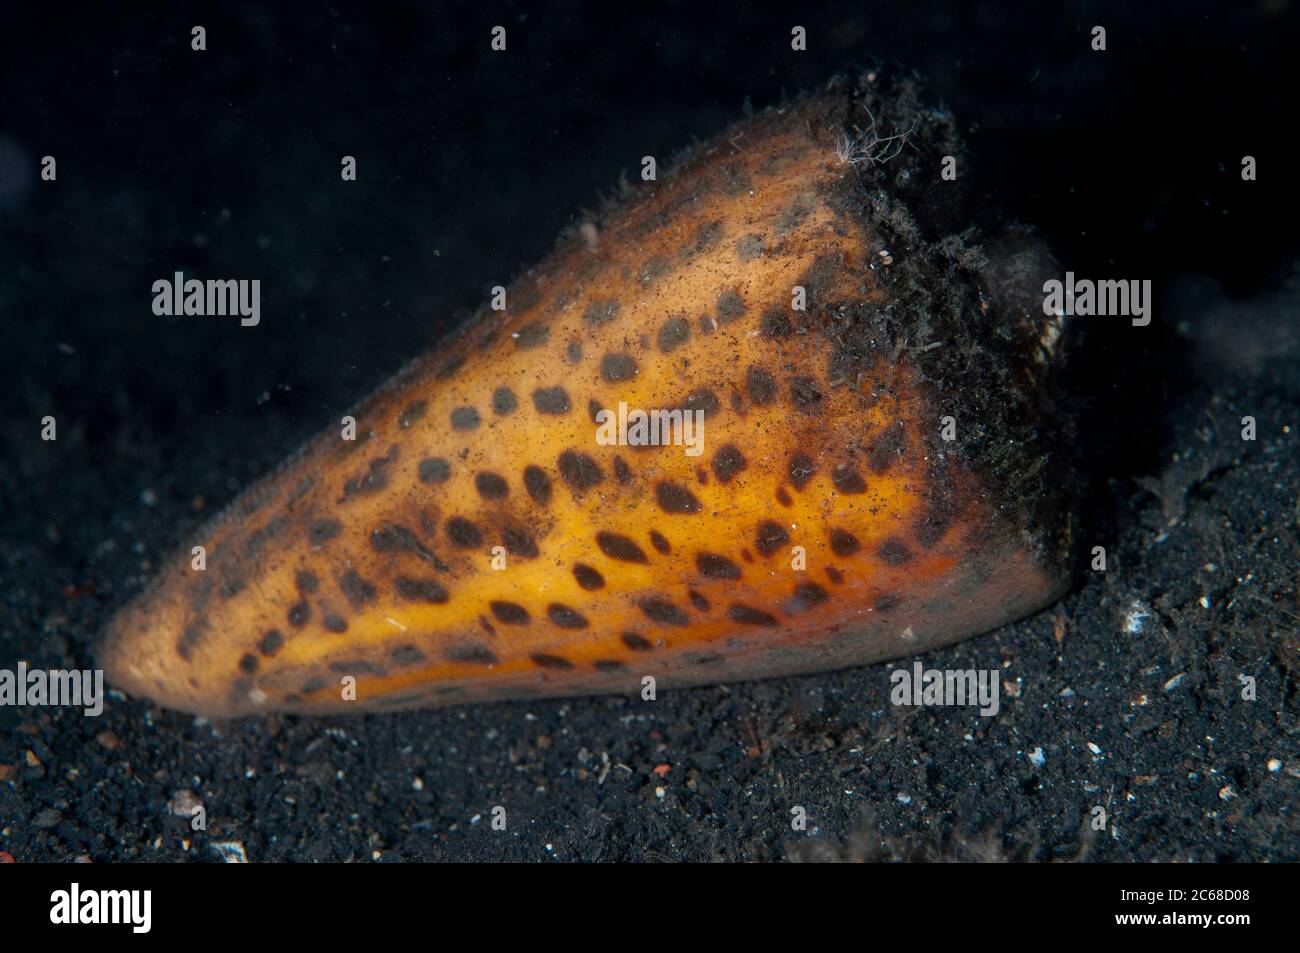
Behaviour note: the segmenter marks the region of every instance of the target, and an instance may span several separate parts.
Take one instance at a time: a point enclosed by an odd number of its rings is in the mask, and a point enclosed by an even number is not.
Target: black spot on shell
[[[774,234],[778,237],[784,235],[798,227],[808,216],[812,212],[814,205],[814,199],[806,192],[795,196],[787,206],[778,214],[775,225]]]
[[[244,542],[244,551],[246,555],[255,558],[259,556],[266,543],[271,540],[279,537],[288,523],[287,519],[282,515],[277,515],[269,520],[263,525],[249,534]]]
[[[690,392],[683,404],[683,411],[702,411],[706,420],[716,415],[721,408],[721,404],[715,393],[711,389],[703,388]]]
[[[736,243],[736,253],[741,262],[750,262],[762,256],[764,249],[764,243],[763,236],[758,233],[747,233],[739,238]]]
[[[483,540],[482,532],[477,525],[470,521],[461,517],[453,517],[448,519],[445,525],[447,536],[452,544],[460,548],[475,548],[481,545]]]
[[[387,452],[382,456],[369,461],[367,473],[354,477],[346,481],[343,488],[343,499],[348,500],[355,497],[369,495],[385,488],[388,484],[388,467],[398,458],[399,448],[395,444],[390,446]]]
[[[620,304],[615,299],[599,299],[590,303],[584,313],[584,320],[589,328],[596,328],[612,320],[619,314]]]
[[[440,457],[422,459],[418,466],[418,479],[424,484],[440,484],[446,482],[450,476],[450,466],[447,460]]]
[[[573,569],[573,573],[580,587],[589,591],[599,590],[604,587],[605,583],[604,577],[594,568],[582,563],[577,563]]]
[[[771,375],[765,370],[757,366],[751,366],[748,370],[746,380],[746,390],[751,401],[758,406],[764,406],[773,402],[777,395],[777,385]]]
[[[593,398],[588,400],[588,405],[587,409],[589,418],[593,424],[600,424],[599,416],[603,409],[603,407],[600,402]]]
[[[724,325],[738,319],[744,315],[746,308],[744,300],[740,294],[734,289],[723,290],[716,301],[716,314],[719,325]]]
[[[524,350],[536,348],[546,344],[549,339],[550,330],[547,325],[535,321],[521,327],[514,337],[517,348]]]
[[[777,551],[789,541],[789,534],[783,526],[773,521],[768,520],[759,524],[755,544],[758,551],[765,556],[770,556]]]
[[[628,648],[637,651],[648,651],[652,649],[652,643],[643,636],[637,633],[628,631],[621,634],[621,640]]]
[[[246,653],[240,658],[239,665],[240,672],[251,675],[255,673],[259,666],[259,661],[257,657],[251,653]]]
[[[603,672],[615,672],[624,670],[626,666],[623,662],[616,660],[602,660],[593,661],[593,667],[597,670]]]
[[[508,496],[508,483],[501,475],[488,471],[476,473],[475,482],[476,490],[483,499],[490,500],[498,500]]]
[[[793,505],[793,501],[789,494],[784,487],[778,487],[775,493],[775,497],[780,504],[786,507],[789,507]]]
[[[873,603],[873,608],[877,611],[884,612],[888,612],[896,608],[901,603],[901,599],[891,594],[883,594],[876,597]]]
[[[389,654],[394,663],[403,666],[416,665],[425,661],[425,654],[413,645],[402,645],[394,648]]]
[[[790,458],[788,469],[789,481],[796,491],[802,491],[817,470],[810,456],[802,452],[797,452]]]
[[[650,530],[649,535],[651,543],[658,552],[664,555],[668,555],[671,551],[671,547],[667,539],[661,533],[656,530]]]
[[[346,620],[335,613],[327,613],[324,617],[322,624],[326,630],[335,633],[342,633],[347,631],[348,626]]]
[[[301,600],[291,606],[287,613],[287,619],[289,624],[295,628],[300,628],[306,624],[310,618],[310,606],[306,600]]]
[[[308,474],[299,481],[286,501],[287,506],[291,506],[306,495],[316,484],[317,480],[314,474]]]
[[[494,617],[501,623],[509,625],[527,625],[530,621],[530,615],[524,607],[516,603],[508,601],[491,601],[489,605]]]
[[[276,629],[272,629],[265,632],[259,642],[258,649],[261,654],[267,657],[272,657],[276,655],[284,644],[285,640],[281,632]]]
[[[664,277],[672,271],[672,265],[664,255],[655,255],[641,266],[638,276],[641,283],[650,283]]]
[[[824,397],[813,378],[805,376],[800,376],[792,379],[790,383],[790,395],[792,402],[797,410],[807,416],[816,416],[823,411],[822,401]]]
[[[723,237],[724,229],[722,222],[717,220],[699,224],[696,229],[694,249],[698,252],[703,252],[717,246]]]
[[[760,324],[760,333],[767,338],[782,338],[790,336],[792,332],[792,327],[787,310],[783,307],[773,306],[764,311]]]
[[[302,683],[300,690],[303,694],[309,695],[320,691],[325,686],[325,680],[319,676],[313,676]]]
[[[683,317],[671,317],[663,324],[658,335],[658,347],[662,352],[667,353],[686,343],[690,337],[690,325]]]
[[[899,460],[906,444],[905,437],[901,427],[893,426],[883,435],[874,442],[868,451],[867,457],[869,465],[873,472],[878,474],[882,473]]]
[[[665,512],[671,514],[692,514],[700,512],[701,506],[698,500],[690,491],[678,484],[665,481],[656,485],[656,498],[661,509]]]
[[[582,360],[583,350],[581,342],[574,340],[568,343],[566,347],[566,359],[572,364],[577,364]]]
[[[407,527],[391,523],[383,523],[372,530],[370,537],[370,545],[377,551],[383,553],[403,552],[420,553],[424,551],[424,547],[414,533]]]
[[[523,479],[526,490],[533,501],[540,506],[545,506],[549,504],[552,496],[552,484],[548,475],[539,467],[535,465],[528,465],[523,472]]]
[[[860,551],[861,545],[856,536],[844,530],[838,529],[833,529],[830,534],[830,540],[831,548],[835,555],[843,558],[852,556]]]
[[[528,531],[515,527],[508,527],[502,530],[502,541],[508,553],[524,558],[536,558],[539,554],[539,550],[533,537]]]
[[[573,489],[582,492],[595,486],[603,480],[603,473],[593,458],[586,454],[572,450],[565,450],[558,458],[557,463],[560,474]]]
[[[845,270],[845,262],[842,254],[819,254],[796,283],[806,288],[809,303],[815,307],[823,306],[827,303],[836,283]]]
[[[853,464],[845,463],[836,467],[832,473],[832,483],[841,494],[860,494],[866,492],[866,483]]]
[[[922,548],[929,549],[939,541],[948,530],[952,516],[950,506],[945,504],[930,504],[921,514],[914,524],[913,533],[917,542]]]
[[[318,589],[319,583],[315,574],[309,571],[304,570],[300,570],[295,573],[295,583],[299,592],[305,595],[315,593]]]
[[[363,659],[352,658],[334,661],[330,663],[330,669],[335,672],[341,674],[382,676],[386,674],[382,667],[370,661]]]
[[[696,558],[696,566],[700,573],[707,577],[719,579],[736,580],[742,578],[742,571],[735,563],[725,556],[711,553],[699,553]]]
[[[625,485],[631,482],[632,478],[632,473],[626,462],[621,457],[616,456],[613,462],[616,479],[621,485]]]
[[[282,515],[276,515],[260,527],[249,534],[244,542],[244,552],[246,556],[255,559],[259,557],[265,544],[269,541],[277,538],[281,535],[288,524],[287,518]]]
[[[457,663],[466,663],[488,665],[499,665],[499,659],[490,649],[481,646],[454,646],[446,650],[445,655],[448,660]]]
[[[877,554],[882,561],[890,565],[903,565],[911,560],[912,554],[905,544],[896,537],[889,537],[880,544],[877,550]]]
[[[551,415],[561,415],[569,412],[571,408],[571,402],[567,392],[561,385],[547,388],[539,388],[533,391],[532,397],[535,409],[540,413]]]
[[[638,605],[645,616],[653,621],[668,625],[683,626],[689,624],[689,618],[686,613],[668,600],[656,598],[647,598],[639,601]]]
[[[338,521],[331,519],[322,519],[311,524],[308,531],[309,542],[311,546],[318,546],[339,536],[342,528]]]
[[[492,396],[491,404],[493,412],[499,416],[506,416],[514,412],[518,406],[518,401],[516,396],[510,388],[502,386],[495,389]]]
[[[550,603],[547,608],[548,616],[556,626],[568,629],[582,629],[588,627],[588,621],[583,615],[570,607],[559,603]]]
[[[623,353],[607,354],[602,358],[600,370],[602,376],[607,382],[616,383],[634,378],[637,373],[637,366],[635,361],[631,356]]]
[[[426,414],[428,403],[426,400],[416,400],[402,410],[398,418],[399,426],[404,429],[408,429]]]
[[[463,406],[454,409],[450,415],[450,423],[453,430],[464,432],[476,429],[482,421],[476,408]]]
[[[256,529],[252,531],[244,541],[244,553],[256,558],[268,541],[278,537],[289,523],[283,516],[274,516]]]
[[[731,620],[741,624],[749,625],[772,626],[777,625],[777,618],[761,610],[739,603],[735,603],[728,608],[728,616]]]
[[[622,535],[606,531],[601,531],[596,534],[596,543],[603,553],[613,559],[626,562],[639,563],[648,563],[647,558],[643,550],[631,539]]]
[[[537,666],[544,668],[558,670],[570,670],[574,668],[574,664],[567,659],[556,655],[545,653],[534,653],[529,656]]]
[[[449,600],[449,592],[435,580],[399,576],[395,581],[395,588],[397,593],[401,598],[411,601],[427,602],[437,604],[446,604]]]
[[[712,462],[713,473],[720,483],[728,484],[735,475],[746,467],[746,460],[740,450],[733,444],[725,444],[715,455]]]
[[[695,608],[701,612],[707,612],[710,608],[710,603],[708,599],[700,593],[694,590],[688,590],[688,597]]]
[[[792,597],[784,601],[781,609],[789,615],[799,615],[817,606],[829,599],[829,594],[820,586],[812,582],[802,582],[796,586]]]
[[[831,582],[837,585],[842,585],[844,581],[843,573],[835,567],[831,566],[826,567],[826,573]]]
[[[339,586],[354,610],[359,610],[374,600],[377,593],[375,586],[363,577],[354,569],[349,569],[339,576]]]

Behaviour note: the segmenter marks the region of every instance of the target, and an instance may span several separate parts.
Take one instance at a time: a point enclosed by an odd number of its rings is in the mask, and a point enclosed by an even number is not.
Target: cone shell
[[[504,312],[488,309],[354,410],[357,439],[345,440],[337,422],[191,541],[206,548],[206,569],[192,569],[189,544],[103,634],[100,656],[112,684],[172,708],[223,716],[270,711],[362,711],[520,697],[638,691],[648,675],[662,688],[825,670],[907,655],[991,629],[1050,604],[1067,584],[1070,488],[1058,471],[1063,417],[1051,394],[1060,326],[1032,296],[1042,255],[1027,238],[976,245],[953,184],[939,178],[944,155],[961,156],[948,115],[921,108],[913,85],[838,79],[826,91],[753,116],[691,152],[657,182],[641,183],[508,288]],[[614,441],[621,403],[625,410],[701,412],[701,445],[632,446]]]

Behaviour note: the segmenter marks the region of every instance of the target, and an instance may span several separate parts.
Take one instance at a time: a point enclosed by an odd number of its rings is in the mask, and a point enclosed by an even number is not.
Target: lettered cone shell
[[[113,685],[173,708],[224,716],[270,711],[329,712],[415,707],[517,697],[639,691],[647,675],[663,688],[826,670],[917,653],[1013,621],[1055,600],[1066,585],[1072,493],[1060,452],[1067,419],[1052,394],[1062,318],[1043,314],[1041,249],[1023,234],[979,245],[960,202],[963,156],[947,114],[919,107],[914,85],[871,78],[846,80],[738,123],[558,242],[553,254],[508,287],[502,311],[489,307],[354,410],[355,440],[339,420],[197,536],[207,567],[196,571],[188,544],[105,632],[100,657]],[[628,446],[619,419],[672,410],[703,413],[702,443]]]

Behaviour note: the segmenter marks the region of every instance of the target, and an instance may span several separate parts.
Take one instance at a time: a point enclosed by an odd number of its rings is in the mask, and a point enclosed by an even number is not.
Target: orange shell
[[[193,569],[188,545],[105,632],[100,658],[113,684],[166,706],[215,715],[372,710],[527,696],[637,691],[646,675],[669,687],[824,670],[911,654],[992,628],[1052,602],[1064,588],[1069,517],[1040,481],[1027,508],[1006,497],[1008,474],[1032,468],[1038,447],[991,462],[942,439],[942,417],[989,443],[1021,444],[968,409],[977,404],[937,374],[924,327],[898,328],[906,291],[933,279],[962,290],[938,347],[978,349],[996,333],[1012,342],[1001,359],[1009,400],[1028,408],[1046,384],[1045,317],[990,308],[998,296],[965,271],[929,276],[935,245],[907,232],[906,209],[888,205],[890,161],[940,190],[935,141],[951,133],[941,113],[916,132],[919,155],[870,158],[853,131],[869,93],[845,87],[757,115],[694,151],[670,176],[644,185],[603,219],[562,240],[554,253],[508,289],[505,311],[486,310],[443,348],[420,359],[354,411],[356,440],[344,440],[336,423],[193,541],[206,549],[206,570]],[[593,415],[627,409],[703,411],[703,445],[627,446],[601,441]],[[894,281],[910,266],[913,284]]]

